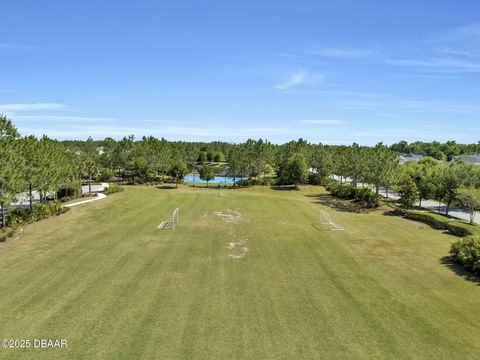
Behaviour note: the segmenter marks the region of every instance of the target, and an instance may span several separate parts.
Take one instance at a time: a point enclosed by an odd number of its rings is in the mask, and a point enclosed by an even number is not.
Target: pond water
[[[216,176],[215,178],[209,181],[209,184],[233,184],[234,180],[234,178],[232,177],[226,177]],[[184,182],[189,183],[206,183],[206,181],[201,180],[199,176],[198,175],[192,176],[193,175],[188,175],[184,177]],[[235,182],[237,182],[247,178],[236,177],[238,178],[235,178]]]

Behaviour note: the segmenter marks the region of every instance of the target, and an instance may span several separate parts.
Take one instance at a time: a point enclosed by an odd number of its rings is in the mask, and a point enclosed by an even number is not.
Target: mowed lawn
[[[0,246],[0,339],[68,339],[68,350],[0,349],[1,359],[356,359],[384,358],[397,359],[474,359],[480,357],[480,285],[457,275],[443,260],[453,238],[423,225],[397,217],[384,215],[382,211],[359,213],[322,194],[322,188],[313,187],[300,191],[261,189],[224,190],[183,188],[170,190],[151,187],[127,187],[125,192],[112,195],[105,200],[75,207],[67,214],[27,226],[19,239]],[[346,231],[332,231],[318,225],[319,209],[327,210]],[[155,229],[177,206],[181,209],[179,226],[172,232]]]

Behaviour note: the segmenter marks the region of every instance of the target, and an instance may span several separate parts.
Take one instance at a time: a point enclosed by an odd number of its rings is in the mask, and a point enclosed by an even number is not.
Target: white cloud
[[[366,57],[374,54],[375,52],[369,49],[353,48],[324,47],[319,45],[315,45],[307,51],[308,53],[324,57],[338,58],[342,59],[359,58]]]
[[[151,135],[159,137],[167,136],[184,140],[189,139],[203,139],[207,138],[216,139],[235,140],[241,138],[251,138],[283,135],[288,136],[292,134],[299,136],[304,132],[300,129],[273,127],[240,127],[236,128],[212,126],[207,128],[203,127],[189,126],[169,126],[154,128],[94,125],[92,124],[84,124],[82,125],[64,126],[60,128],[48,129],[42,129],[19,126],[18,127],[22,134],[41,136],[45,134],[52,137],[74,139],[90,137],[121,137],[132,134],[138,137]]]
[[[308,124],[329,125],[336,125],[347,124],[347,122],[341,120],[331,119],[321,119],[319,120],[302,120],[301,122]]]
[[[0,111],[27,111],[48,110],[57,110],[66,108],[65,104],[57,103],[10,103],[8,104],[0,104]]]
[[[384,62],[393,65],[400,66],[415,67],[420,70],[427,71],[439,72],[452,73],[480,73],[480,63],[469,61],[461,60],[453,58],[440,58],[436,59],[428,59],[424,60],[410,59],[389,59]]]
[[[73,116],[51,115],[14,115],[11,117],[15,120],[23,120],[27,121],[31,120],[36,121],[36,120],[45,121],[70,122],[111,122],[116,120],[112,118],[97,117],[79,116]]]
[[[292,72],[289,76],[287,80],[274,86],[276,90],[286,90],[297,87],[301,85],[309,84],[310,85],[322,82],[325,78],[325,74],[319,73],[310,73],[304,70],[300,71]]]
[[[280,90],[285,90],[302,84],[306,82],[308,78],[308,76],[307,72],[303,71],[298,71],[300,72],[295,72],[291,74],[288,80],[275,86],[275,89]]]

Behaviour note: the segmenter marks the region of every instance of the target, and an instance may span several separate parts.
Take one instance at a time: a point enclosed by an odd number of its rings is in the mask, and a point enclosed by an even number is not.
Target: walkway
[[[446,204],[441,203],[440,205],[437,201],[432,200],[428,200],[422,199],[422,204],[421,208],[431,210],[438,211],[440,206],[440,213],[445,215],[446,211]],[[455,207],[451,207],[449,211],[449,216],[470,222],[470,215],[469,211],[464,209]],[[391,190],[388,190],[388,199],[398,200],[400,198],[398,194]],[[475,212],[474,224],[480,224],[480,212]],[[385,198],[386,192],[384,188],[380,188],[380,194]],[[332,178],[337,181],[340,181],[340,177],[336,175],[333,175]],[[343,178],[343,181],[346,181],[347,183],[351,182],[351,178]],[[368,184],[357,183],[360,186],[368,186]],[[419,206],[418,200],[415,204],[415,206]]]
[[[85,200],[70,204],[64,205],[66,207],[71,207],[76,206],[78,205],[87,203],[104,199],[107,197],[105,194],[101,193],[97,193],[96,196],[96,198]]]

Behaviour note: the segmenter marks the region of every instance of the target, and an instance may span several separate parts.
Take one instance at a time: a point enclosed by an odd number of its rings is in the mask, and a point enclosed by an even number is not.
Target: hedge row
[[[349,199],[358,201],[364,203],[364,206],[368,208],[373,208],[378,206],[377,198],[374,192],[370,188],[366,187],[358,187],[356,188],[352,185],[343,185],[337,182],[333,181],[328,181],[325,185],[326,190],[330,192],[334,196],[343,199]]]
[[[0,229],[0,242],[3,242],[7,240],[8,238],[12,237],[15,231],[14,229],[8,228],[3,228],[5,229]]]
[[[6,220],[7,227],[0,230],[0,242],[4,241],[13,235],[16,229],[20,226],[47,218],[54,215],[59,215],[65,213],[71,209],[63,207],[61,203],[57,201],[54,201],[49,203],[37,205],[32,208],[20,208],[12,210]]]
[[[452,257],[457,263],[461,264],[468,270],[479,275],[480,271],[480,236],[475,236],[464,239],[460,239],[452,243],[450,251]]]
[[[103,191],[103,193],[107,195],[124,191],[124,188],[120,186],[115,184],[111,184],[110,186]]]
[[[434,229],[445,230],[451,234],[455,236],[464,237],[475,235],[480,233],[480,229],[476,226],[471,225],[459,222],[455,222],[441,215],[427,212],[423,212],[412,210],[408,210],[397,208],[396,211],[398,213],[409,219],[422,222],[428,224]]]
[[[59,215],[69,211],[69,208],[63,206],[59,201],[53,201],[46,204],[41,204],[34,206],[32,209],[28,208],[19,208],[12,211],[10,215],[7,219],[7,225],[15,228],[22,225],[38,221],[49,217],[55,215]]]

